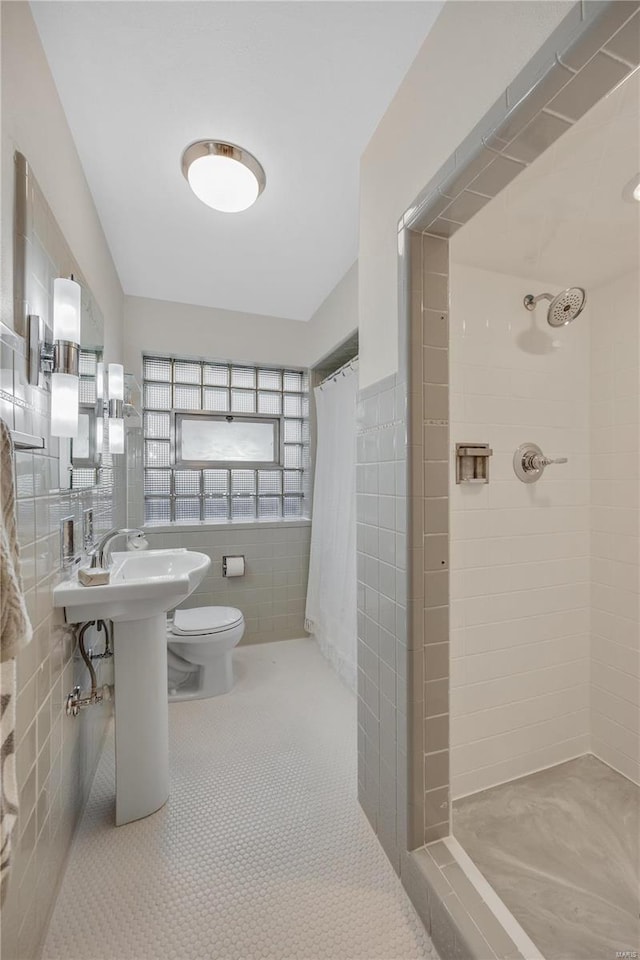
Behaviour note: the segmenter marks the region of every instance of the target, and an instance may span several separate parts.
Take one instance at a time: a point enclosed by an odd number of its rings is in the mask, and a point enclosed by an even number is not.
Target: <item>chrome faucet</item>
[[[110,562],[110,546],[113,540],[120,536],[127,536],[127,542],[135,539],[144,540],[145,538],[142,530],[135,528],[121,528],[119,529],[114,529],[105,534],[91,549],[88,554],[91,558],[91,568],[103,567]]]

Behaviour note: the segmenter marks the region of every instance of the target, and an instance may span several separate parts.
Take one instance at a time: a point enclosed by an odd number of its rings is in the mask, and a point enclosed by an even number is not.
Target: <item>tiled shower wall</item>
[[[448,470],[449,429],[449,394],[448,241],[444,238],[411,233],[409,254],[411,279],[410,310],[411,349],[409,363],[410,403],[409,491],[410,497],[409,557],[410,561],[409,598],[409,627],[410,661],[413,697],[410,834],[412,848],[449,835],[449,501]]]
[[[305,637],[304,620],[309,561],[311,521],[299,520],[247,525],[241,524],[213,526],[185,525],[176,529],[147,527],[146,534],[150,546],[157,549],[184,547],[208,554],[212,562],[206,577],[182,606],[190,607],[210,605],[233,606],[243,611],[246,628],[242,643],[247,644]],[[244,555],[246,573],[243,577],[225,578],[222,574],[222,559],[224,555]]]
[[[539,308],[537,322],[520,306],[528,289],[553,289],[553,283],[496,273],[457,263],[455,237],[451,242],[450,373],[451,409],[451,769],[453,798],[471,793],[581,754],[589,750],[590,510],[589,416],[591,304],[574,324],[551,331],[544,321],[546,303]],[[454,448],[456,443],[490,443],[490,483],[477,485],[455,484]],[[569,463],[549,466],[540,482],[526,485],[516,478],[512,463],[515,450],[526,441],[537,443],[548,457],[567,457]]]
[[[357,468],[358,663],[358,789],[360,802],[391,861],[398,871],[401,851],[406,849],[407,716],[408,700],[406,692],[407,662],[406,631],[407,606],[406,571],[406,385],[394,375],[360,392],[358,407]]]
[[[632,780],[640,783],[640,603],[639,509],[640,482],[640,330],[638,321],[640,286],[637,270],[613,281],[590,290],[589,308],[592,319],[591,370],[591,548],[592,552],[591,589],[591,751]]]
[[[449,834],[448,778],[449,770],[448,691],[449,687],[448,598],[448,293],[448,243],[445,239],[410,234],[411,289],[407,306],[410,319],[400,349],[402,372],[369,387],[360,393],[358,427],[358,671],[359,799],[396,869],[407,851]],[[423,265],[431,271],[426,285]]]
[[[88,680],[86,671],[75,653],[75,636],[63,624],[62,613],[52,607],[52,589],[64,575],[61,566],[60,519],[74,516],[76,545],[82,543],[82,510],[92,507],[96,534],[123,523],[124,498],[117,493],[124,489],[124,467],[103,470],[100,486],[83,492],[59,489],[59,441],[49,435],[48,393],[26,384],[24,341],[4,326],[0,330],[0,416],[12,427],[46,438],[44,451],[15,453],[18,527],[26,601],[34,632],[33,640],[17,657],[18,694],[17,699],[16,759],[20,798],[20,815],[14,838],[13,864],[7,900],[2,906],[2,960],[30,960],[37,955],[79,815],[88,794],[111,708],[109,703],[85,710],[77,720],[66,717],[64,709],[66,696],[77,682],[86,691]],[[108,661],[98,674],[100,685],[112,680]]]

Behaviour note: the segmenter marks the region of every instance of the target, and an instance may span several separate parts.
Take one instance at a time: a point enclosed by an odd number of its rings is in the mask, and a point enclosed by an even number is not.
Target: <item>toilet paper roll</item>
[[[244,556],[227,556],[223,558],[223,574],[227,577],[235,577],[244,576],[245,572],[245,560]]]

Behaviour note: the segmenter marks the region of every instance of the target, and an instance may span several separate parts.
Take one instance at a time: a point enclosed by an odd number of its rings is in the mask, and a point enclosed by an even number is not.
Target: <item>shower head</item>
[[[545,299],[550,301],[547,316],[549,326],[558,327],[566,325],[573,321],[582,311],[586,303],[586,291],[580,287],[571,287],[564,290],[555,297],[548,293],[543,293],[537,296],[529,294],[524,299],[524,305],[527,310],[533,311],[539,300]]]

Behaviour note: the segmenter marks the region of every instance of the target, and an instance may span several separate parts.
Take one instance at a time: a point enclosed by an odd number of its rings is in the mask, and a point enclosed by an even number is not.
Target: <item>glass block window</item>
[[[309,408],[307,372],[182,358],[159,358],[148,356],[143,360],[143,402],[145,523],[150,524],[272,520],[299,518],[304,515],[305,472],[310,465],[308,412]],[[226,417],[236,417],[248,425],[255,424],[254,436],[247,429],[247,443],[252,439],[258,451],[269,423],[274,447],[273,457],[256,453],[256,462],[237,462],[251,459],[244,449],[231,460],[187,462],[182,456],[182,429],[185,424],[193,431],[194,416],[202,417],[203,423],[224,423]],[[190,441],[192,445],[198,441],[197,429]],[[212,429],[211,437],[220,432]]]

